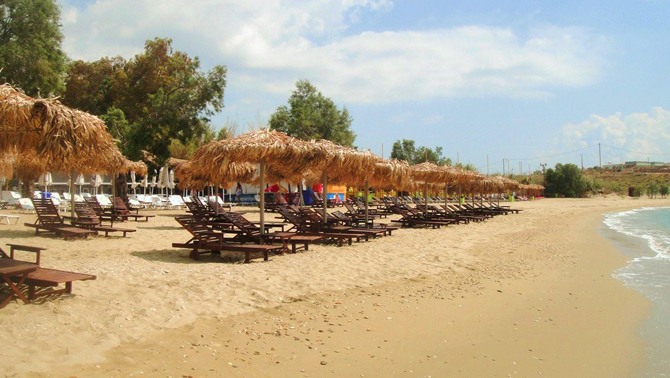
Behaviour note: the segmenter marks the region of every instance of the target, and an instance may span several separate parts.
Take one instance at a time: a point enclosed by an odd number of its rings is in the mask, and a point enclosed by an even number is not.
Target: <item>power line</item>
[[[506,160],[520,161],[535,160],[548,158],[566,155],[581,151],[597,146],[597,144],[593,144],[595,145],[588,146],[583,148],[561,153],[550,155],[538,157],[530,158],[508,159]]]
[[[612,149],[618,150],[635,153],[647,155],[655,155],[666,156],[670,156],[670,153],[654,153],[641,151],[637,151],[621,148],[611,146],[604,144],[601,145]]]

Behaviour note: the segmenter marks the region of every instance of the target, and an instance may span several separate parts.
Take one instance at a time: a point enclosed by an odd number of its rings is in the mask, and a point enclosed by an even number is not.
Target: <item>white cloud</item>
[[[423,119],[424,123],[428,125],[432,125],[436,124],[440,122],[444,119],[444,116],[440,115],[433,115],[435,116],[430,116]]]
[[[670,111],[655,106],[649,113],[633,113],[625,116],[620,113],[616,113],[608,116],[592,115],[587,119],[575,124],[568,124],[563,127],[560,134],[559,143],[567,149],[588,147],[598,143],[604,143],[608,158],[618,156],[625,160],[644,159],[648,157],[653,160],[668,160],[670,141]]]
[[[173,38],[175,47],[202,58],[204,65],[225,64],[230,68],[229,82],[231,87],[271,93],[289,94],[298,78],[307,78],[328,96],[345,103],[383,103],[429,99],[439,97],[501,96],[512,97],[548,97],[556,87],[577,87],[591,84],[600,77],[608,44],[607,39],[578,28],[546,27],[528,31],[528,37],[522,37],[511,29],[476,25],[434,30],[348,33],[348,28],[366,12],[392,11],[393,3],[387,0],[326,0],[317,2],[266,0],[165,0],[159,5],[149,0],[99,0],[83,8],[70,5],[75,0],[63,0],[65,50],[75,59],[96,60],[103,56],[121,55],[128,58],[141,51],[145,40],[159,36]]]

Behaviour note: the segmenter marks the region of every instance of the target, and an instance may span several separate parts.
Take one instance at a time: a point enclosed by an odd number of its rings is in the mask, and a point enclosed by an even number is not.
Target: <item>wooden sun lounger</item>
[[[37,234],[43,232],[50,233],[54,233],[58,236],[61,236],[65,239],[69,239],[79,237],[86,237],[89,235],[96,235],[96,231],[80,227],[65,225],[63,219],[58,212],[58,210],[50,199],[32,199],[37,215],[36,223],[25,223],[25,226],[35,228]]]
[[[155,217],[155,215],[141,214],[140,215],[138,211],[132,212],[127,207],[124,201],[119,197],[115,197],[115,205],[113,214],[119,217],[123,220],[127,220],[129,218],[133,218],[136,222],[140,222],[140,219],[143,218],[145,222],[148,222],[150,217],[151,218]]]
[[[184,243],[173,243],[171,247],[178,248],[184,248],[191,249],[189,257],[194,260],[199,260],[199,256],[206,253],[215,254],[219,254],[223,251],[230,252],[239,252],[244,253],[245,256],[244,263],[250,263],[252,253],[262,253],[264,261],[268,261],[269,257],[269,252],[273,252],[282,253],[284,246],[260,244],[241,244],[219,243],[211,242],[203,243],[196,241]]]
[[[244,253],[245,257],[244,263],[250,263],[252,253],[262,253],[264,260],[267,261],[269,252],[283,253],[284,246],[269,245],[263,244],[233,244],[225,242],[223,232],[216,231],[202,221],[191,217],[175,217],[174,219],[194,237],[186,243],[173,243],[172,246],[176,248],[186,248],[191,249],[189,256],[191,259],[198,260],[200,255],[206,253],[215,254],[219,254],[223,251]]]
[[[74,220],[74,224],[99,232],[105,232],[105,237],[109,237],[109,233],[116,232],[121,232],[125,238],[127,233],[137,232],[135,229],[123,228],[102,225],[102,221],[98,217],[94,210],[89,207],[87,203],[78,203],[75,210],[78,218]]]
[[[10,247],[10,256],[0,249],[0,257],[4,258],[8,258],[14,261],[15,251],[23,251],[35,253],[37,269],[27,274],[21,283],[28,286],[28,299],[33,300],[40,296],[52,295],[64,293],[72,293],[73,281],[95,280],[97,277],[93,275],[53,269],[40,267],[41,251],[45,250],[45,248],[13,244],[8,244]],[[58,287],[62,284],[65,286],[61,288],[39,291],[38,288],[51,288]]]
[[[395,213],[401,215],[401,218],[391,221],[401,224],[402,227],[414,227],[418,226],[423,227],[431,227],[435,229],[443,226],[447,226],[454,223],[450,221],[441,221],[425,219],[417,217],[412,215],[405,209],[397,205],[395,205],[390,208]]]
[[[280,213],[287,221],[293,225],[295,232],[302,235],[315,236],[320,236],[326,239],[336,240],[338,245],[341,246],[346,242],[352,246],[354,238],[358,243],[363,239],[368,240],[368,235],[362,233],[350,232],[322,231],[317,224],[309,224],[305,218],[293,213],[286,207],[279,207],[278,209]]]
[[[285,250],[288,250],[288,244],[291,244],[291,252],[294,253],[299,249],[309,250],[309,244],[323,239],[323,237],[318,235],[308,235],[292,232],[276,232],[268,236],[268,240],[272,241],[276,240],[280,240],[285,247]],[[300,244],[303,247],[299,247]]]

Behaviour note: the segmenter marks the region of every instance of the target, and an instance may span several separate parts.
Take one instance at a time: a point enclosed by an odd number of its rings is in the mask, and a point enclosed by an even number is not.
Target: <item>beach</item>
[[[97,275],[96,281],[75,282],[73,294],[41,300],[28,305],[13,302],[0,311],[2,337],[3,377],[398,377],[629,377],[642,367],[645,345],[637,330],[652,308],[649,301],[611,276],[616,269],[626,265],[627,258],[599,234],[605,213],[648,207],[670,206],[670,199],[624,199],[614,196],[590,199],[546,199],[508,204],[523,211],[519,214],[501,215],[487,221],[436,229],[400,229],[391,236],[347,246],[314,245],[306,252],[253,260],[251,264],[242,264],[239,257],[203,256],[201,262],[188,259],[188,250],[171,248],[173,242],[186,242],[190,237],[173,218],[184,210],[153,211],[156,216],[146,223],[127,222],[122,225],[138,229],[127,237],[99,237],[70,241],[36,235],[22,223],[36,220],[33,214],[22,214],[18,225],[0,225],[0,247],[12,243],[44,247],[42,266]],[[256,208],[240,208],[252,220],[260,218]]]

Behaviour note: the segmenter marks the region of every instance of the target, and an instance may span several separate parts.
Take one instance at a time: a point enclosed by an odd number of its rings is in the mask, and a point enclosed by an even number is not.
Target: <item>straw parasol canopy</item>
[[[0,151],[4,152],[14,149],[17,154],[35,151],[44,163],[46,169],[62,171],[76,170],[81,171],[86,169],[102,171],[120,169],[123,165],[123,159],[105,125],[99,118],[84,112],[66,107],[55,99],[33,99],[8,84],[0,85]]]
[[[412,186],[409,164],[405,160],[389,159],[390,160],[381,159],[375,163],[375,166],[370,175],[369,180],[370,185],[376,187],[383,189],[407,189]]]
[[[322,164],[315,164],[310,170],[313,172],[320,172],[327,177],[328,182],[341,184],[356,183],[361,183],[373,173],[376,165],[381,159],[367,150],[357,150],[353,148],[342,146],[330,141],[322,139],[312,143],[318,147],[324,150],[326,154],[326,158]]]
[[[263,128],[259,130],[240,135],[236,137],[212,142],[199,148],[193,155],[191,167],[195,176],[210,177],[213,182],[226,182],[235,169],[231,162],[262,164],[284,177],[299,177],[309,168],[317,164],[323,164],[326,158],[325,151],[313,144],[303,141],[280,132]]]
[[[420,164],[410,166],[410,174],[414,181],[425,183],[445,183],[456,178],[456,177],[451,170],[447,170],[431,162],[425,162]]]
[[[175,179],[179,181],[179,187],[183,189],[189,188],[199,190],[207,186],[218,186],[226,188],[231,186],[237,182],[242,182],[249,183],[253,182],[256,174],[256,169],[254,165],[250,163],[230,163],[228,170],[228,175],[221,181],[217,181],[208,174],[200,171],[197,173],[191,167],[193,162],[189,160],[171,159],[168,164],[173,167],[174,175]]]
[[[216,182],[224,181],[230,178],[232,166],[230,163],[234,162],[241,163],[245,162],[259,164],[258,172],[259,178],[261,232],[264,232],[264,197],[262,193],[266,174],[266,168],[270,168],[274,172],[285,177],[297,177],[303,174],[307,169],[325,163],[326,155],[324,150],[313,143],[306,142],[277,131],[264,128],[235,137],[210,143],[198,149],[193,156],[191,167],[194,175],[208,177]]]

